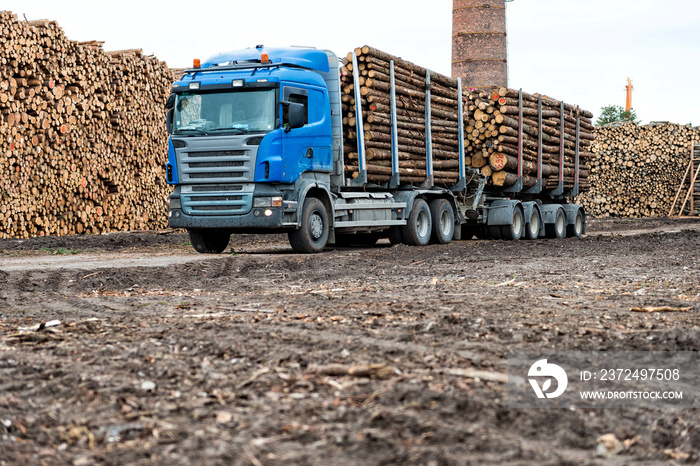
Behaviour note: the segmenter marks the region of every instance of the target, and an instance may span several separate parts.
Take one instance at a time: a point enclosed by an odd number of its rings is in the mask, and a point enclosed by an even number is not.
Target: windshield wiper
[[[210,131],[213,132],[237,132],[237,134],[248,134],[250,131],[248,129],[240,128],[216,128]]]
[[[190,131],[194,132],[198,134],[205,135],[209,135],[209,133],[203,130],[195,128],[183,128],[185,129],[181,129],[177,130],[177,134],[180,134],[184,132],[188,132]]]

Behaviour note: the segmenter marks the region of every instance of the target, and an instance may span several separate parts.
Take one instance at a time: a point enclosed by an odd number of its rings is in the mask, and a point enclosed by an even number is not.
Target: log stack
[[[642,126],[630,122],[596,128],[594,141],[591,147],[592,156],[591,163],[591,191],[580,196],[576,200],[583,205],[591,215],[601,217],[660,217],[668,214],[690,160],[693,140],[700,141],[700,130],[689,125],[681,125],[670,123],[651,124]]]
[[[519,126],[522,126],[523,188],[529,188],[535,185],[537,178],[538,146],[541,140],[543,190],[554,190],[559,184],[560,158],[563,154],[563,186],[566,192],[574,187],[578,132],[579,190],[584,192],[590,189],[589,173],[590,144],[594,140],[592,118],[592,113],[538,94],[522,93],[522,115],[521,119],[519,90],[500,88],[487,95],[483,92],[471,93],[470,118],[467,132],[479,146],[472,156],[472,167],[480,169],[486,175],[492,174],[492,184],[497,187],[509,187],[515,184],[519,138]],[[540,102],[541,100],[542,128],[539,124]]]
[[[400,169],[399,174],[403,183],[422,183],[426,177],[426,69],[368,46],[356,49],[363,116],[368,182],[383,183],[391,179],[391,132],[389,62],[394,60],[395,70]],[[465,162],[467,167],[477,169],[487,176],[495,190],[513,186],[517,181],[519,125],[523,124],[523,189],[536,184],[539,134],[539,95],[523,94],[523,116],[520,120],[519,91],[501,87],[490,92],[464,89],[462,94],[465,143]],[[559,182],[560,153],[564,154],[564,189],[573,189],[576,148],[576,124],[579,123],[580,191],[589,190],[589,147],[594,138],[591,113],[567,104],[562,107],[561,102],[542,96],[542,115],[543,189],[555,189]],[[448,187],[458,179],[458,89],[456,80],[431,71],[430,76],[431,139],[433,152],[434,183]],[[346,162],[346,174],[353,179],[359,175],[358,164],[356,117],[352,54],[347,54],[341,72]]]
[[[426,180],[426,127],[425,123],[426,101],[426,69],[368,46],[355,49],[359,61],[361,104],[364,114],[364,135],[366,151],[368,181],[379,183],[388,181],[391,177],[391,157],[390,60],[395,62],[395,81],[399,145],[400,175],[403,183],[420,183]],[[431,72],[432,139],[434,178],[435,184],[450,185],[458,182],[458,105],[457,80]],[[344,136],[346,160],[345,173],[354,179],[359,175],[358,164],[355,99],[352,62],[352,54],[347,55],[341,73]]]
[[[58,235],[161,228],[166,226],[168,189],[165,182],[164,163],[167,157],[164,103],[169,92],[173,77],[165,64],[139,50],[105,52],[98,41],[78,42],[68,40],[59,26],[53,20],[18,21],[15,14],[0,11],[0,166],[0,237],[25,237],[41,235]]]

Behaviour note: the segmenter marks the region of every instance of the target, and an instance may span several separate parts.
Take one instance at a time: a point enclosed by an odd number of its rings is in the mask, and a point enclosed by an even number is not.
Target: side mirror
[[[306,117],[306,106],[300,103],[290,102],[282,102],[284,106],[286,116],[283,120],[285,131],[290,131],[291,129],[300,128],[305,125]]]
[[[173,127],[174,111],[171,107],[167,112],[166,117],[166,128],[168,133],[172,135]]]
[[[175,104],[176,96],[175,94],[170,94],[166,102],[165,107],[166,109],[170,109],[174,108]]]

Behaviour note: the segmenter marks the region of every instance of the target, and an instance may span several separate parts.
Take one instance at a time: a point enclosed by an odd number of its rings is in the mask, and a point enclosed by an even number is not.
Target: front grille
[[[190,199],[195,202],[206,201],[239,201],[243,199],[243,196],[239,195],[237,196],[209,196],[205,197],[199,196],[191,196]]]
[[[203,173],[196,173],[190,174],[190,179],[206,179],[227,178],[239,178],[244,176],[246,172],[233,172],[225,171],[227,172]]]
[[[190,215],[239,215],[248,213],[252,209],[253,193],[241,193],[237,195],[226,194],[220,190],[220,191],[208,193],[182,193],[181,196],[182,205],[184,212]]]
[[[235,192],[243,190],[243,185],[228,185],[227,186],[221,185],[215,185],[211,186],[205,185],[195,185],[190,188],[192,192]]]
[[[185,183],[189,182],[202,183],[248,182],[253,181],[255,150],[209,150],[189,151],[185,150],[178,151],[178,157],[180,164],[180,182]]]
[[[231,137],[221,136],[213,138],[189,138],[187,147],[176,150],[180,180],[182,186],[181,197],[183,211],[188,215],[203,216],[247,215],[252,209],[253,199],[253,184],[257,147],[242,146],[243,140],[240,136]]]
[[[227,150],[225,151],[206,151],[190,152],[189,155],[191,158],[204,157],[218,157],[237,156],[246,155],[247,151],[243,150]]]
[[[215,212],[220,213],[231,210],[229,206],[217,205],[209,205],[207,206],[198,206],[192,209],[196,212]]]
[[[228,162],[207,162],[189,163],[188,166],[190,168],[209,168],[232,167],[239,167],[244,165],[244,161],[232,161]]]

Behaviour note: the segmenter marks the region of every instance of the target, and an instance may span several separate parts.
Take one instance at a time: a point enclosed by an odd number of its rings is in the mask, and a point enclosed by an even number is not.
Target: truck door
[[[290,86],[284,86],[282,91],[283,101],[298,103],[304,105],[306,118],[303,127],[283,132],[282,139],[282,155],[284,167],[283,182],[295,182],[303,172],[312,171],[330,172],[332,168],[331,158],[332,134],[329,104],[323,105],[327,97],[321,90]],[[286,122],[283,109],[282,114],[283,126]]]

